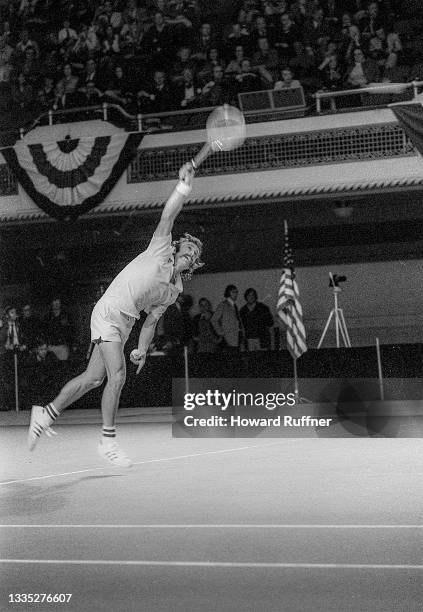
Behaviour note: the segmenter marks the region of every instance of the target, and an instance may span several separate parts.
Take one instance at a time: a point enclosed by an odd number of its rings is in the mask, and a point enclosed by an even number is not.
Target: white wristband
[[[176,191],[182,195],[186,196],[191,193],[192,189],[192,186],[180,180],[177,184],[176,187]]]

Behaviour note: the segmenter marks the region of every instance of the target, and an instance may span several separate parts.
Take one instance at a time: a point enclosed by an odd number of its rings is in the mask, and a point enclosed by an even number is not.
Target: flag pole
[[[300,401],[298,383],[297,363],[297,359],[293,356],[293,360],[294,378],[294,392],[296,403],[300,403]]]
[[[292,252],[289,246],[288,229],[288,222],[284,218],[284,233],[285,237],[284,252],[284,272],[281,278],[278,296],[278,314],[286,326],[287,340],[287,347],[293,360],[294,386],[294,395],[297,404],[302,403],[312,403],[308,399],[300,396],[299,388],[297,362],[298,357],[307,349],[305,343],[305,331],[302,320],[302,311],[299,299],[298,287],[295,280],[295,276],[293,268],[293,259]]]
[[[293,362],[294,376],[294,389],[295,403],[297,404],[314,403],[310,399],[303,397],[300,395],[298,379],[297,360],[297,358],[292,355]]]

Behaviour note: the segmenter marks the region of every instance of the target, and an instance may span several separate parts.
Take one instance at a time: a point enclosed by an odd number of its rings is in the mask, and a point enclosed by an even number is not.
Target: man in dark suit
[[[142,90],[137,93],[139,110],[144,113],[155,112],[164,112],[176,109],[177,107],[177,102],[175,99],[175,92],[173,88],[168,82],[164,70],[156,70],[154,74],[154,82],[152,88],[148,90]]]
[[[26,377],[25,375],[24,394],[33,403],[38,403],[43,404],[47,403],[51,396],[57,392],[60,385],[60,361],[53,352],[49,351],[46,341],[38,338],[35,349],[28,358],[25,369]]]
[[[164,64],[171,59],[173,44],[173,32],[171,27],[166,24],[164,16],[161,11],[156,11],[153,19],[153,23],[145,34],[142,40],[141,47],[142,52],[150,58],[150,63],[156,67]]]
[[[213,75],[212,80],[205,84],[202,90],[201,97],[201,105],[208,106],[217,106],[229,101],[231,96],[229,81],[225,77],[223,68],[220,64],[213,67]]]
[[[262,88],[262,83],[259,77],[256,72],[254,72],[251,66],[251,62],[248,58],[244,58],[241,63],[241,73],[235,75],[234,79],[236,94],[240,93],[258,91]]]
[[[20,332],[17,308],[14,306],[8,306],[5,311],[7,317],[0,328],[0,409],[11,409],[14,402],[14,387],[15,379],[14,366],[15,362],[14,357],[25,349],[20,340]]]
[[[51,301],[51,307],[44,321],[44,330],[49,346],[49,350],[53,352],[60,361],[68,361],[70,354],[70,350],[73,345],[73,341],[74,331],[72,321],[68,312],[63,307],[60,298],[56,297]]]
[[[35,348],[36,341],[42,334],[42,327],[41,322],[33,313],[31,304],[27,303],[22,308],[22,315],[20,319],[20,340],[29,352],[30,351]]]
[[[19,350],[21,346],[20,339],[20,327],[19,325],[17,308],[14,306],[8,306],[5,311],[6,313],[6,320],[1,329],[0,340],[3,354],[9,352],[11,353],[15,350]]]
[[[245,334],[247,348],[249,351],[260,350],[270,350],[270,329],[273,325],[273,317],[268,307],[264,304],[258,301],[258,296],[255,288],[250,288],[245,291],[244,296],[246,303],[240,310],[240,315]]]

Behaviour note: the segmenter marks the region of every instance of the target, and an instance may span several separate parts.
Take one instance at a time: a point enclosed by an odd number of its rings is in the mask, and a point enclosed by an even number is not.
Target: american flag
[[[298,358],[307,350],[305,329],[303,323],[303,317],[302,308],[299,299],[299,292],[297,283],[295,279],[295,274],[293,266],[293,254],[289,242],[287,222],[285,220],[284,256],[283,271],[280,280],[277,305],[277,312],[279,317],[286,326],[287,336],[287,347],[294,359]]]

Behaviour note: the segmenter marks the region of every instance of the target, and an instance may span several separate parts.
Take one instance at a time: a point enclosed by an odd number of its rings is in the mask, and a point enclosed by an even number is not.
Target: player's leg
[[[117,444],[116,439],[116,430],[115,423],[121,392],[126,380],[126,364],[123,349],[124,345],[123,342],[109,341],[111,342],[101,342],[99,345],[100,352],[106,369],[107,382],[103,391],[102,402],[101,406],[102,410],[103,427],[101,440],[98,449],[99,454],[113,465],[121,467],[129,467],[133,464]]]
[[[60,414],[63,410],[76,401],[89,391],[101,385],[106,374],[106,368],[101,354],[99,349],[99,345],[94,345],[90,360],[86,369],[83,373],[74,378],[63,387],[59,394],[49,405],[53,405],[56,412]]]
[[[64,409],[77,400],[90,390],[101,385],[107,372],[98,345],[95,345],[88,366],[84,372],[67,383],[63,388],[55,399],[44,407],[40,406],[33,406],[31,413],[31,420],[28,435],[28,446],[32,451],[40,435],[44,432],[48,435],[55,433],[50,428],[51,425]]]
[[[109,427],[114,427],[116,415],[118,409],[121,392],[126,380],[126,363],[124,355],[122,342],[110,341],[112,342],[102,342],[98,345],[107,376],[107,381],[103,393],[101,407],[102,411],[103,425]]]

